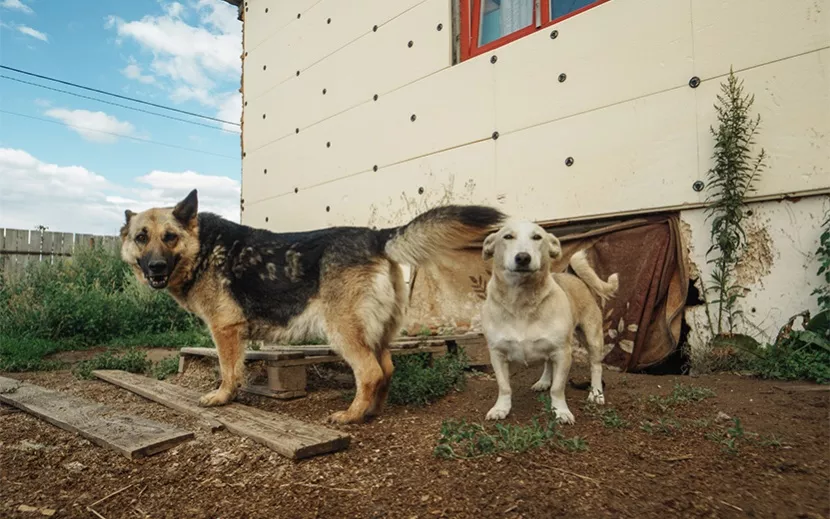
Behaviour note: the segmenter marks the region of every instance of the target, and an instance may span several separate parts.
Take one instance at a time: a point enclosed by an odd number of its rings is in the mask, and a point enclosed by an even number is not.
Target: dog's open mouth
[[[166,275],[151,275],[147,276],[147,280],[150,287],[157,289],[161,289],[166,287],[169,280],[169,276],[165,274]]]

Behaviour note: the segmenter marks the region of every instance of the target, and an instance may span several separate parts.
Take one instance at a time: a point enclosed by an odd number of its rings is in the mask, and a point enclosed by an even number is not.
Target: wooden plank
[[[55,243],[56,233],[49,231],[43,233],[42,253],[43,255],[41,261],[48,263],[52,263],[53,259],[52,255],[55,247]]]
[[[303,357],[303,352],[291,351],[285,352],[281,351],[253,350],[245,350],[245,361],[268,360],[279,360],[299,358]],[[203,356],[213,358],[218,358],[218,353],[215,348],[193,347],[185,347],[180,350],[180,355],[186,355]]]
[[[0,401],[16,407],[36,416],[60,428],[77,434],[102,447],[112,449],[131,459],[149,456],[164,451],[195,436],[192,432],[174,428],[162,423],[136,416],[124,414],[99,403],[86,400],[70,394],[51,390],[9,378],[0,377]]]
[[[92,373],[99,378],[183,413],[222,423],[228,431],[254,440],[291,459],[300,459],[341,450],[349,447],[351,436],[345,433],[313,424],[306,423],[287,416],[263,411],[259,409],[236,403],[232,403],[218,407],[204,408],[199,405],[200,392],[153,379],[116,370],[97,370]]]
[[[293,133],[297,127],[302,131],[314,124],[360,104],[373,102],[373,95],[383,96],[396,89],[450,66],[450,9],[447,0],[427,0],[391,21],[376,32],[370,31],[331,55],[325,57],[298,76],[294,75],[259,97],[247,99],[244,139],[246,152],[250,153],[270,142]],[[448,30],[435,30],[439,23]],[[413,47],[408,47],[408,40],[414,41]]]
[[[778,0],[697,0],[691,1],[695,55],[695,74],[703,80],[728,73],[731,65],[737,71],[827,47],[830,43],[830,10],[825,0],[789,0],[785,2]],[[770,34],[786,34],[787,38],[769,38]],[[759,96],[764,90],[746,90]],[[769,124],[763,124],[762,132],[773,127]],[[723,52],[726,47],[730,52]]]

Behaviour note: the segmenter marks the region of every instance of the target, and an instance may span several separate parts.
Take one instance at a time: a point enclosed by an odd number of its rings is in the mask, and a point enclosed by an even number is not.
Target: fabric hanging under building
[[[638,371],[660,363],[676,350],[680,341],[681,327],[689,280],[679,229],[678,214],[645,217],[605,224],[544,227],[561,240],[563,256],[552,264],[552,271],[561,272],[567,270],[570,257],[579,250],[585,249],[590,262],[601,278],[605,279],[613,273],[619,273],[620,291],[604,308],[605,364],[610,368],[625,371]],[[481,257],[481,248],[478,244],[455,252],[440,263],[422,267],[413,273],[406,327],[414,333],[425,326],[440,332],[480,331],[479,312],[487,281],[490,276],[489,265]]]

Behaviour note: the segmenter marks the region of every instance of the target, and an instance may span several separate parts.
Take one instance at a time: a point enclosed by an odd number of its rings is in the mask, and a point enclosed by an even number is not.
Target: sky
[[[199,192],[200,208],[239,222],[241,164],[239,127],[146,106],[0,69],[0,108],[0,228],[29,229],[44,225],[51,231],[116,235],[126,211],[173,205],[195,187]],[[239,122],[241,112],[240,79],[241,73],[242,31],[235,7],[220,0],[114,0],[0,0],[0,61],[2,65],[231,122]],[[208,125],[201,126],[144,113],[7,79],[13,78]]]

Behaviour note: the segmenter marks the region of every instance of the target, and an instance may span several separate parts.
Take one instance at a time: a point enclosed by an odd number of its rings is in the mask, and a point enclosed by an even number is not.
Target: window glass
[[[479,39],[478,46],[482,46],[531,25],[533,18],[533,6],[534,0],[482,0],[481,5]]]
[[[555,20],[572,12],[594,3],[595,0],[551,0],[551,20]]]

